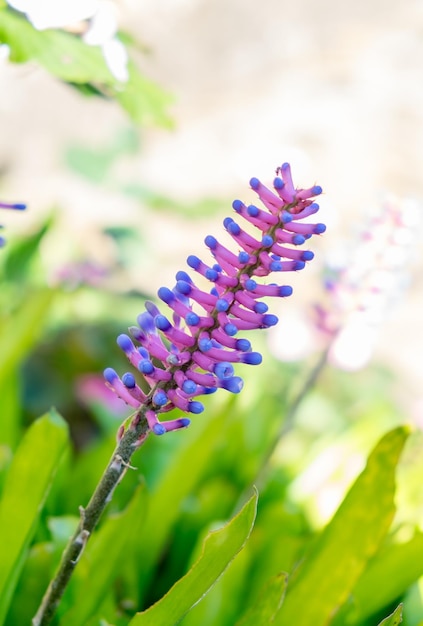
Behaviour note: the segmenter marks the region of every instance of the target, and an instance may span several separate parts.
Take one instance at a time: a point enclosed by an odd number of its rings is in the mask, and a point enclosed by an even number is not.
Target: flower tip
[[[252,352],[242,355],[242,362],[246,364],[257,365],[261,363],[262,361],[262,356],[260,353],[256,352]]]
[[[260,180],[255,177],[254,177],[250,179],[249,183],[252,189],[256,191],[260,186]]]
[[[216,247],[217,246],[217,242],[216,238],[211,235],[209,235],[205,238],[204,242],[206,246],[212,250],[214,250]]]
[[[132,373],[126,372],[122,377],[122,381],[125,386],[129,389],[131,389],[135,388],[136,383],[135,378]]]
[[[167,432],[165,427],[164,425],[160,423],[157,423],[152,427],[153,433],[159,436],[163,435]]]
[[[318,225],[317,223],[314,229],[314,234],[321,234],[325,232],[326,230],[326,225],[322,223],[319,223]]]
[[[235,376],[222,382],[221,386],[226,390],[232,393],[237,394],[241,392],[242,388],[243,388],[244,382],[242,378],[237,376]]]
[[[120,348],[126,353],[130,352],[132,351],[134,347],[132,342],[128,335],[124,334],[122,334],[117,337],[117,343]]]
[[[234,373],[234,369],[231,363],[227,362],[217,362],[214,368],[214,373],[217,377],[219,380],[223,380],[228,379],[232,377]]]
[[[0,202],[0,208],[3,208],[15,210],[25,210],[27,207],[27,205],[23,203],[6,203]]]
[[[275,326],[278,322],[278,317],[272,314],[268,314],[263,316],[263,318],[262,323],[264,327],[268,327]]]
[[[322,187],[318,185],[316,185],[312,187],[312,194],[313,196],[318,195],[320,195],[323,191]]]
[[[287,297],[291,296],[293,292],[293,288],[289,285],[285,285],[280,287],[279,294],[282,297]]]
[[[194,255],[190,255],[187,259],[187,264],[192,268],[195,270],[200,266],[201,262],[201,261],[198,257]]]
[[[303,235],[297,234],[292,238],[292,243],[295,245],[301,245],[305,243],[306,239]]]
[[[156,328],[160,330],[165,331],[169,330],[172,326],[169,320],[163,315],[160,314],[155,317],[154,321]]]
[[[104,370],[103,374],[106,381],[111,384],[118,378],[116,371],[112,368],[109,367]]]
[[[188,403],[188,411],[194,414],[199,414],[203,412],[204,410],[204,405],[200,402],[196,401],[192,401]]]
[[[176,299],[174,294],[169,288],[165,287],[162,287],[158,290],[157,294],[159,298],[167,304],[169,304]]]
[[[159,391],[156,391],[153,397],[153,401],[156,406],[164,406],[169,401],[165,392],[161,390],[157,390]]]

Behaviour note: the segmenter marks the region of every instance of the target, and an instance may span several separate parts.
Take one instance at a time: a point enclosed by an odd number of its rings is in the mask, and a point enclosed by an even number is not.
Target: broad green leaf
[[[54,563],[53,556],[54,549],[51,543],[35,544],[30,550],[27,557],[10,606],[4,626],[16,626],[20,624],[31,624],[31,619],[36,612],[41,598],[49,583],[50,575]],[[24,603],[21,598],[25,598]]]
[[[129,79],[123,88],[117,89],[115,93],[116,99],[127,112],[133,121],[139,124],[147,125],[156,124],[170,129],[173,125],[172,120],[166,110],[169,105],[172,101],[172,97],[157,85],[139,73],[134,63],[130,60],[128,64]]]
[[[281,573],[273,578],[263,586],[259,595],[259,599],[236,624],[236,626],[264,626],[272,624],[276,614],[282,604],[286,590],[288,578],[286,573]]]
[[[53,223],[53,219],[49,218],[35,232],[19,241],[15,241],[8,251],[4,265],[4,269],[5,279],[9,281],[24,281],[28,276],[32,261],[39,256],[39,247],[41,242]]]
[[[5,371],[0,363],[0,383],[1,413],[2,417],[0,421],[0,445],[3,444],[11,450],[15,448],[19,438],[21,427],[20,387],[20,381],[19,374],[16,367]],[[1,460],[0,463],[0,472],[2,465]],[[0,492],[1,490],[1,479],[0,481]]]
[[[176,520],[179,515],[181,504],[202,478],[210,463],[221,439],[225,424],[228,420],[225,409],[202,424],[197,424],[195,429],[185,434],[185,440],[168,461],[165,468],[151,494],[142,532],[143,536],[149,537],[149,541],[140,546],[139,561],[142,565],[142,569],[139,574],[141,590],[146,588],[148,582],[152,576],[158,560]]]
[[[32,61],[36,61],[52,74],[65,81],[79,83],[95,81],[100,84],[113,86],[116,81],[107,66],[99,47],[86,45],[80,38],[61,30],[49,29],[42,31],[35,29],[25,17],[7,9],[2,9],[0,16],[0,40],[10,46],[10,60],[17,63]]]
[[[115,98],[136,123],[149,124],[156,124],[167,127],[171,127],[171,119],[165,110],[171,98],[158,86],[140,74],[132,61],[128,62],[129,80],[125,83],[120,83],[110,71],[99,46],[89,46],[80,38],[62,30],[55,29],[37,30],[24,17],[5,8],[0,8],[0,42],[8,44],[10,48],[10,61],[18,63],[32,61],[37,62],[53,75],[90,93]]]
[[[237,515],[221,529],[211,532],[205,540],[202,554],[186,575],[176,583],[162,599],[145,611],[136,615],[131,621],[129,626],[171,626],[178,623],[189,610],[205,595],[242,548],[250,535],[255,520],[257,501],[256,492]]]
[[[132,549],[133,545],[139,536],[141,524],[146,508],[146,493],[142,486],[139,486],[127,508],[121,513],[109,517],[95,534],[91,538],[80,561],[64,598],[64,602],[72,607],[63,616],[60,622],[61,626],[84,626],[101,604],[105,596],[110,593],[113,581],[120,575],[125,564],[125,554]]]
[[[249,552],[249,541],[243,550],[234,558],[204,598],[189,610],[180,623],[180,626],[216,626],[233,626],[239,616],[243,606],[243,599],[246,589],[250,582],[249,578],[251,563],[251,556]],[[199,539],[198,546],[201,550],[195,549],[189,567],[200,557],[206,533],[204,531]]]
[[[343,624],[359,623],[378,611],[389,605],[402,595],[423,573],[423,533],[417,531],[413,538],[405,543],[391,544],[374,557],[359,580],[353,592],[353,599],[352,608],[343,617]]]
[[[402,604],[400,604],[391,615],[386,618],[380,622],[379,626],[396,626],[402,622]]]
[[[18,448],[6,478],[2,498],[0,502],[0,536],[3,537],[0,564],[0,624],[3,623],[12,595],[22,568],[25,555],[35,531],[39,516],[61,457],[66,448],[68,440],[68,430],[66,422],[53,410],[33,423],[26,433]]]
[[[14,369],[23,360],[29,349],[39,337],[41,331],[48,316],[48,311],[56,294],[55,290],[43,289],[27,293],[19,308],[0,323],[0,353],[1,357],[0,378],[0,389],[8,373]]]
[[[366,467],[357,479],[332,519],[298,569],[288,587],[286,598],[275,620],[275,626],[285,626],[292,623],[298,626],[326,626],[339,609],[347,600],[369,560],[379,547],[389,528],[395,512],[394,496],[395,492],[395,472],[399,457],[409,433],[407,428],[399,427],[385,435],[370,455]]]

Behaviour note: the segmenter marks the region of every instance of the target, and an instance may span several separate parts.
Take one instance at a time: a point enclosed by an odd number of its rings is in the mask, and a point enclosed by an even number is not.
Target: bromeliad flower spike
[[[272,192],[255,177],[249,181],[265,208],[245,204],[237,199],[232,205],[236,214],[255,227],[255,236],[250,235],[231,217],[224,219],[224,227],[241,250],[237,253],[229,250],[210,235],[206,237],[205,243],[216,263],[208,265],[196,256],[188,256],[187,265],[213,285],[210,291],[202,291],[185,271],[176,273],[176,284],[172,290],[165,287],[159,288],[158,297],[168,305],[172,313],[172,322],[152,301],[145,304],[146,311],[138,316],[138,325],[129,329],[131,337],[125,334],[119,335],[117,342],[137,372],[142,374],[150,390],[146,392],[137,384],[134,374],[127,372],[120,378],[112,368],[107,368],[104,373],[107,383],[121,399],[137,411],[136,422],[142,414],[147,421],[149,429],[157,435],[188,426],[190,420],[186,417],[160,422],[158,416],[177,408],[187,413],[197,414],[203,411],[203,404],[194,398],[214,392],[220,387],[234,393],[241,392],[243,380],[234,374],[233,363],[259,364],[263,357],[257,352],[252,351],[250,341],[238,335],[244,331],[274,326],[278,320],[276,316],[267,312],[268,307],[261,297],[286,297],[291,295],[292,289],[289,285],[265,284],[260,280],[269,275],[302,270],[315,254],[309,250],[304,250],[303,246],[312,235],[324,233],[326,226],[320,223],[303,223],[303,219],[317,212],[320,206],[311,200],[322,192],[319,186],[303,189],[294,189],[289,163],[278,168]]]
[[[134,452],[151,432],[158,435],[188,426],[190,420],[185,417],[159,422],[159,417],[175,408],[194,414],[203,411],[203,405],[195,398],[222,388],[237,394],[242,389],[242,379],[234,374],[233,363],[260,364],[262,355],[252,351],[250,342],[237,334],[251,329],[266,328],[277,323],[277,317],[267,312],[267,306],[260,298],[270,296],[287,297],[293,292],[290,286],[262,282],[269,274],[301,270],[313,256],[312,252],[301,248],[312,235],[323,233],[326,226],[301,221],[317,212],[319,207],[312,199],[322,191],[319,186],[303,189],[294,189],[289,164],[278,168],[272,192],[254,177],[250,182],[251,188],[256,192],[264,208],[248,205],[236,199],[233,204],[234,211],[256,229],[256,236],[248,234],[231,218],[225,218],[224,226],[241,250],[237,253],[228,250],[212,236],[206,237],[205,242],[216,262],[210,266],[195,256],[188,257],[188,265],[213,285],[209,292],[198,288],[186,272],[178,272],[174,289],[161,288],[157,294],[168,306],[173,315],[172,323],[151,301],[145,304],[146,311],[138,317],[138,326],[130,328],[131,339],[128,335],[119,335],[118,343],[139,375],[143,376],[148,386],[147,392],[139,386],[133,373],[129,372],[120,377],[111,367],[105,370],[106,382],[126,403],[135,409],[135,416],[119,428],[117,446],[87,506],[81,509],[81,520],[62,557],[61,563],[32,622],[33,626],[44,626],[50,624],[61,597],[84,548],[102,513],[127,469]]]

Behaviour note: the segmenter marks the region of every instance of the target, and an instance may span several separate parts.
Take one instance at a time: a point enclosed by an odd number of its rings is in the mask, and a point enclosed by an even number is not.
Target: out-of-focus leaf
[[[0,362],[0,370],[2,370],[0,377],[1,418],[0,421],[0,444],[5,444],[13,450],[18,440],[21,426],[20,421],[21,413],[19,391],[19,378],[18,373],[15,368],[4,371]]]
[[[26,237],[19,242],[15,242],[8,252],[4,265],[4,279],[17,282],[23,281],[28,277],[30,264],[34,259],[38,252],[40,243],[52,224],[53,220],[49,219],[34,233]],[[1,20],[1,11],[0,18]]]
[[[120,83],[109,70],[99,46],[89,46],[78,37],[64,31],[55,29],[37,30],[22,16],[6,8],[0,8],[0,41],[10,46],[10,61],[18,63],[36,61],[53,75],[64,81],[87,87],[91,84],[105,95],[116,99],[134,121],[141,124],[155,124],[167,127],[171,127],[171,117],[165,112],[171,98],[162,89],[140,74],[132,61],[128,63],[129,79],[126,83]]]
[[[369,560],[379,547],[389,528],[395,512],[395,472],[399,457],[409,433],[407,428],[399,427],[385,435],[370,455],[366,467],[355,482],[336,513],[294,575],[288,587],[286,598],[275,620],[275,626],[282,626],[293,623],[297,626],[325,626],[347,600]]]
[[[140,595],[144,592],[157,566],[157,562],[178,516],[181,504],[202,478],[216,450],[227,420],[226,413],[222,411],[211,419],[187,433],[185,442],[176,451],[168,461],[151,495],[142,530],[142,536],[149,538],[147,542],[142,542],[139,547],[138,561],[141,565],[138,571]]]
[[[66,151],[65,156],[66,162],[71,170],[95,183],[101,183],[110,179],[110,169],[119,157],[128,154],[134,154],[137,150],[139,146],[139,140],[134,128],[125,128],[116,135],[111,143],[100,148],[96,149],[78,145],[71,145]]]
[[[417,531],[413,538],[405,543],[391,544],[375,556],[358,582],[353,592],[352,608],[343,617],[342,625],[360,623],[370,616],[396,600],[423,574],[423,533]]]
[[[0,536],[3,537],[0,564],[0,625],[4,620],[11,597],[21,571],[25,554],[35,531],[38,518],[60,460],[66,448],[68,440],[68,431],[66,423],[55,411],[51,411],[38,420],[29,428],[19,446],[6,478],[0,506]]]
[[[0,22],[0,39],[10,47],[10,60],[19,63],[31,61],[36,61],[52,74],[65,81],[84,83],[92,81],[105,85],[114,86],[117,81],[108,68],[99,47],[87,45],[78,37],[61,30],[51,29],[40,31],[34,28],[26,18],[6,8],[1,11]]]
[[[255,605],[251,607],[248,611],[236,624],[236,626],[264,626],[272,624],[275,616],[283,601],[288,581],[288,577],[286,573],[281,573],[274,577],[262,588]]]
[[[25,563],[5,622],[5,626],[16,626],[19,624],[29,624],[38,607],[39,601],[48,585],[52,569],[53,557],[53,547],[51,543],[37,544],[31,548],[25,561]],[[25,597],[25,601],[21,600]]]
[[[40,290],[28,292],[17,310],[15,311],[4,320],[0,322],[0,353],[1,357],[0,374],[0,389],[9,372],[13,370],[22,360],[30,348],[38,338],[45,322],[48,317],[48,310],[51,305],[56,294],[55,290],[43,289],[38,289]]]
[[[220,198],[202,198],[197,201],[191,202],[179,202],[173,198],[162,194],[146,187],[137,182],[130,182],[121,186],[121,191],[126,195],[147,205],[157,211],[168,211],[192,219],[201,219],[217,213],[225,205],[225,201]]]
[[[144,125],[158,125],[170,129],[173,125],[172,119],[166,111],[173,99],[170,95],[152,81],[141,75],[132,61],[128,61],[129,81],[115,91],[115,98],[126,111],[134,122]]]
[[[243,508],[232,520],[219,530],[210,533],[204,543],[203,553],[186,575],[176,583],[162,599],[144,612],[136,615],[130,622],[130,626],[171,626],[178,623],[182,618],[209,590],[236,555],[243,547],[251,532],[255,520],[257,500],[257,494],[254,494]]]
[[[400,604],[391,615],[384,619],[380,622],[379,626],[396,626],[402,622],[402,604]]]
[[[121,575],[125,560],[124,555],[140,537],[139,533],[142,519],[145,514],[146,504],[146,491],[140,486],[136,491],[129,505],[124,512],[109,517],[89,542],[71,582],[63,601],[72,607],[62,617],[60,626],[84,626],[101,604],[105,596],[111,593],[112,581]]]

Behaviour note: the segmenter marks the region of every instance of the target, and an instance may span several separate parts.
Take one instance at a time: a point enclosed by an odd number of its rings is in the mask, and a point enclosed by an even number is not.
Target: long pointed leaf
[[[407,428],[399,427],[385,435],[372,452],[365,468],[352,487],[335,515],[316,543],[313,550],[304,560],[287,592],[286,598],[275,620],[275,626],[286,626],[291,623],[300,626],[326,626],[347,599],[369,560],[379,547],[391,524],[395,511],[394,497],[395,493],[395,471],[399,457],[409,433]]]
[[[0,536],[2,540],[0,564],[0,624],[3,623],[10,601],[22,567],[25,555],[35,531],[39,516],[61,457],[65,450],[68,440],[68,429],[66,423],[54,410],[35,422],[28,430],[19,446],[6,478],[2,498],[0,502]]]
[[[402,604],[400,604],[391,615],[386,618],[381,622],[380,622],[379,626],[396,626],[402,622]]]
[[[203,553],[186,575],[176,583],[162,599],[145,611],[136,615],[131,621],[129,626],[172,626],[178,623],[189,610],[206,594],[236,555],[242,549],[250,534],[255,520],[257,501],[256,492],[239,513],[232,520],[219,530],[209,533],[204,542]]]

